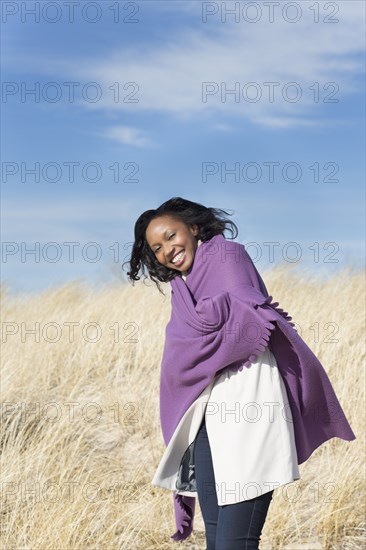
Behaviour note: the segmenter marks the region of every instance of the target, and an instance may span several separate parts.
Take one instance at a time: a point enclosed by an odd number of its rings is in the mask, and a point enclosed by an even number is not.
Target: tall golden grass
[[[193,534],[179,546],[169,538],[175,529],[171,492],[154,486],[150,483],[164,450],[159,420],[159,375],[166,327],[170,314],[170,286],[164,285],[165,298],[152,283],[110,285],[96,290],[80,281],[25,297],[1,293],[3,331],[1,385],[2,415],[1,448],[1,548],[39,550],[194,549],[205,549],[204,524],[197,499]],[[365,415],[365,349],[364,345],[365,283],[363,274],[346,270],[323,282],[307,279],[282,268],[276,268],[264,276],[268,291],[293,318],[300,334],[319,358],[327,372],[357,439],[351,443],[335,438],[322,445],[300,468],[301,480],[275,490],[262,535],[261,549],[359,549],[365,546],[365,490],[364,437]]]

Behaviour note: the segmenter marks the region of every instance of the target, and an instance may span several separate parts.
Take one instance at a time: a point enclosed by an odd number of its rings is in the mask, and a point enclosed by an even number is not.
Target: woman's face
[[[198,226],[189,227],[184,222],[175,219],[169,216],[161,216],[152,220],[149,224],[146,230],[146,239],[151,249],[159,263],[170,269],[174,269],[180,272],[186,272],[191,267],[197,247],[197,241],[194,235],[198,235]]]

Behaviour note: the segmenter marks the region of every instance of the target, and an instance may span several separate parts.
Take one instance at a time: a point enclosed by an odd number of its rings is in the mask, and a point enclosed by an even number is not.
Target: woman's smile
[[[172,260],[172,263],[176,266],[181,266],[185,260],[186,256],[185,254],[185,250],[182,251],[174,256]]]

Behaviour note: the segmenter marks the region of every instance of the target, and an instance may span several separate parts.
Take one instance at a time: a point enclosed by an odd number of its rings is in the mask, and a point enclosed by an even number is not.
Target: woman
[[[135,240],[128,275],[132,281],[139,280],[138,271],[145,266],[160,290],[159,282],[170,282],[172,289],[172,315],[167,327],[160,382],[160,408],[162,428],[166,449],[152,483],[173,491],[177,531],[171,538],[177,541],[186,539],[192,531],[196,494],[199,501],[205,525],[207,550],[259,549],[259,540],[275,488],[301,478],[298,468],[321,443],[335,436],[350,440],[355,438],[322,365],[295,331],[288,315],[271,300],[264,283],[244,247],[238,243],[231,243],[224,236],[225,229],[237,230],[235,224],[224,217],[227,212],[175,197],[155,210],[149,210],[140,216],[135,225]],[[329,418],[329,412],[336,405],[337,418]]]

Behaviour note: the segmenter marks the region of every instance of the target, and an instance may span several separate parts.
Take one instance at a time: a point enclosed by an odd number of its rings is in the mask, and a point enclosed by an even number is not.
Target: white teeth
[[[172,259],[172,263],[176,263],[181,260],[184,254],[184,251],[182,251],[182,252],[178,254]]]

